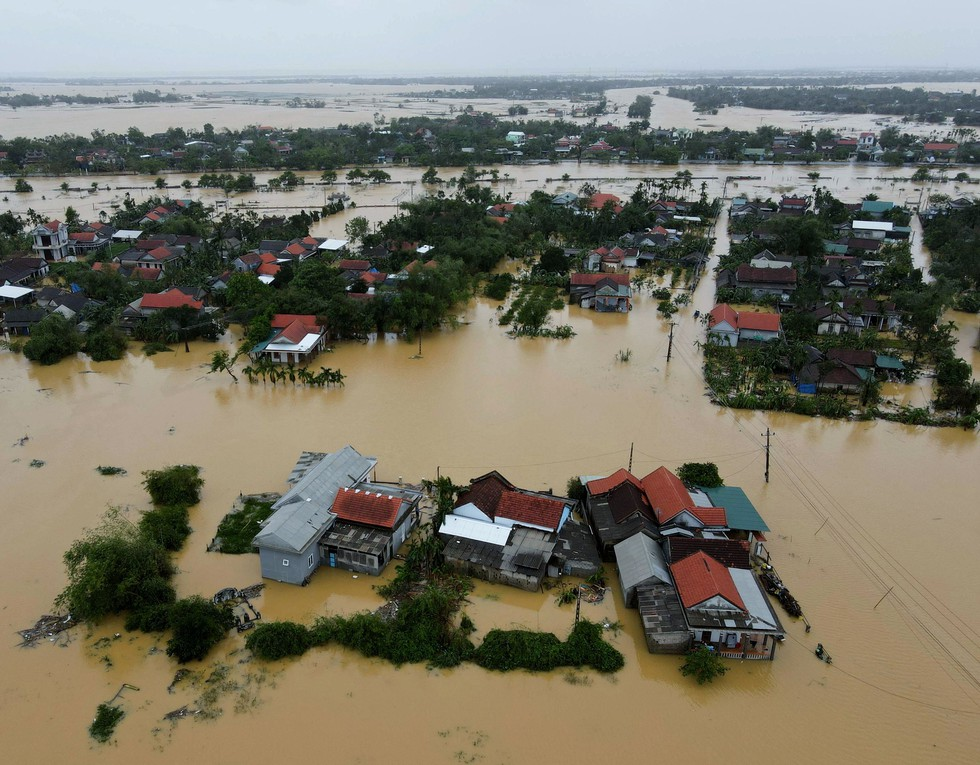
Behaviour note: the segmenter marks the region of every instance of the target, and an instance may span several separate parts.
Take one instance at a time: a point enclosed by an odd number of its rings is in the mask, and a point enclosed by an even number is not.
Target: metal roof
[[[349,240],[343,239],[327,239],[317,247],[319,250],[330,251],[338,251],[347,246]]]
[[[898,358],[892,356],[880,354],[876,356],[876,366],[881,369],[887,369],[899,371],[903,371],[905,367],[904,363]]]
[[[16,300],[31,294],[33,290],[30,288],[16,286],[7,285],[3,286],[0,286],[0,298]]]
[[[361,455],[349,445],[336,452],[328,454],[318,463],[308,470],[301,480],[273,505],[273,513],[254,539],[254,545],[298,552],[303,550],[332,524],[336,516],[330,509],[340,488],[350,486],[365,477],[377,463],[376,459]]]
[[[673,584],[662,550],[659,545],[642,531],[615,545],[614,550],[620,577],[624,591],[629,590],[639,584],[654,579],[665,584]]]
[[[507,544],[511,532],[511,528],[468,518],[453,514],[447,514],[438,533],[486,543],[501,547]]]
[[[769,532],[769,528],[741,488],[723,486],[714,488],[701,488],[708,496],[715,505],[725,508],[728,528],[735,530]]]
[[[749,614],[752,627],[763,630],[772,630],[783,632],[782,626],[770,605],[768,600],[752,571],[744,569],[728,568],[729,573],[742,600]]]

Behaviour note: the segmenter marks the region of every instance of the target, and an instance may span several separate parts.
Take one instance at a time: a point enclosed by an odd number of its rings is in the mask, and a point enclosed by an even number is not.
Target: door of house
[[[329,553],[329,567],[336,567],[336,552],[331,550]]]

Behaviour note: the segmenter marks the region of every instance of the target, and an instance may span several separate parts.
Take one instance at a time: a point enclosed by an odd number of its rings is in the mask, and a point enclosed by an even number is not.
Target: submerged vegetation
[[[117,725],[125,715],[124,710],[106,703],[102,703],[97,708],[96,715],[89,727],[89,733],[92,738],[100,743],[106,743],[112,736]]]

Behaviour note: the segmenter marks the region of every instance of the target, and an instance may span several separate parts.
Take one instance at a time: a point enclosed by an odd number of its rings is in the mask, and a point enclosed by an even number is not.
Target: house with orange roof
[[[318,324],[315,315],[276,314],[271,320],[271,331],[268,338],[254,347],[249,354],[254,361],[262,357],[277,363],[305,364],[311,361],[325,348],[327,331],[325,326]]]
[[[583,308],[589,308],[601,312],[628,312],[631,308],[632,291],[628,274],[624,273],[575,273],[570,275],[570,302],[579,304]]]
[[[573,519],[572,514],[578,503],[570,498],[518,488],[495,470],[471,481],[469,487],[459,495],[453,511],[446,515],[438,534],[445,543],[444,556],[447,564],[459,572],[489,581],[496,581],[530,591],[538,590],[544,577],[565,574],[587,576],[598,570],[600,563],[587,528]]]
[[[718,304],[709,312],[707,322],[707,338],[709,342],[735,348],[739,342],[767,342],[780,339],[782,332],[780,314],[763,313],[752,311],[736,311],[730,304]]]
[[[776,646],[785,636],[785,632],[760,582],[751,569],[726,566],[701,549],[670,565],[670,572],[695,644],[705,645],[727,658],[772,661],[775,657]]]

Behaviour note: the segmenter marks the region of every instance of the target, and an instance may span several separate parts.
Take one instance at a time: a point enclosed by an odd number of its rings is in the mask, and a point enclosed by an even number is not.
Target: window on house
[[[289,561],[288,559],[283,559],[282,562],[282,566],[284,567],[288,567],[290,562]]]
[[[315,555],[311,554],[308,559],[309,566],[313,568],[314,562],[314,556]]]

